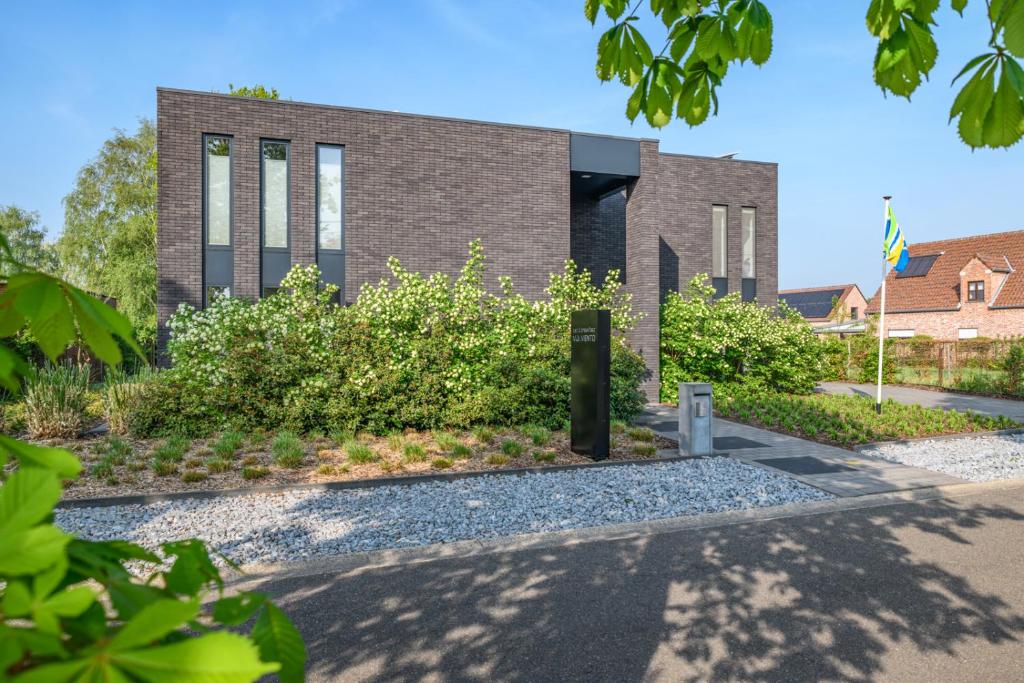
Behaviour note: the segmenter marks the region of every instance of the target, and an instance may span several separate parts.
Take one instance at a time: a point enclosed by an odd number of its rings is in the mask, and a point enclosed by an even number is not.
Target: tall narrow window
[[[317,148],[318,160],[318,222],[319,248],[323,250],[341,250],[343,241],[343,169],[342,164],[343,152],[341,147],[321,145]]]
[[[284,142],[263,141],[262,146],[262,202],[263,246],[269,248],[288,248],[288,217],[289,145]]]
[[[206,142],[206,227],[207,243],[211,245],[229,246],[231,242],[231,139],[226,137],[208,136]]]
[[[233,209],[232,163],[233,141],[229,135],[203,135],[202,143],[203,155],[202,175],[203,179],[203,289],[203,306],[210,304],[215,296],[229,296],[233,285]]]
[[[712,278],[727,278],[727,207],[715,205],[712,209]]]
[[[741,240],[742,246],[741,250],[742,256],[742,278],[755,278],[755,239],[756,209],[751,207],[744,207],[741,214],[742,222]]]
[[[317,261],[321,272],[323,283],[337,285],[336,302],[341,303],[345,301],[345,206],[345,171],[344,167],[345,147],[338,145],[317,145]]]

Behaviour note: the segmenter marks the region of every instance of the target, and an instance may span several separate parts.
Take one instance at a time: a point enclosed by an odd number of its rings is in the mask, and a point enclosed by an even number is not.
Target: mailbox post
[[[571,450],[598,460],[606,459],[609,454],[610,338],[610,310],[582,310],[571,313]]]
[[[679,454],[686,456],[704,456],[713,454],[712,404],[712,386],[707,383],[680,383],[678,388],[679,414]]]

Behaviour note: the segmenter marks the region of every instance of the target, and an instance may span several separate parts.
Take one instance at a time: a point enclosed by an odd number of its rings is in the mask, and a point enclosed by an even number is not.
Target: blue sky
[[[558,127],[586,131],[660,138],[662,151],[714,155],[739,151],[739,157],[779,162],[780,286],[784,288],[855,281],[870,295],[878,284],[882,194],[891,194],[906,237],[913,242],[1023,228],[1024,144],[1007,151],[969,151],[945,122],[953,94],[948,82],[967,60],[984,49],[986,29],[979,1],[972,2],[963,20],[946,8],[938,15],[939,60],[931,78],[909,102],[883,96],[871,80],[872,42],[862,21],[868,0],[823,3],[818,0],[767,0],[775,21],[775,50],[767,66],[732,69],[720,94],[720,116],[693,130],[680,121],[656,132],[641,122],[631,125],[623,115],[628,90],[617,84],[600,84],[593,75],[594,49],[599,33],[582,18],[582,0],[496,2],[461,0],[322,0],[286,2],[101,3],[8,3],[0,12],[0,128],[6,132],[7,159],[0,165],[0,202],[39,211],[51,235],[59,233],[63,220],[62,197],[72,188],[76,171],[93,156],[114,127],[133,129],[139,117],[154,116],[156,85],[225,91],[228,84],[264,83],[297,100]]]

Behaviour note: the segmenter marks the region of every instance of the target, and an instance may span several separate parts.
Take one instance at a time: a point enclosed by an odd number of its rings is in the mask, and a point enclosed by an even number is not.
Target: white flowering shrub
[[[201,312],[183,304],[171,319],[168,351],[173,365],[153,386],[137,432],[202,431],[184,422],[190,419],[210,430],[222,421],[299,429],[370,429],[376,431],[485,423],[539,422],[559,427],[569,414],[569,313],[576,308],[610,308],[615,331],[625,332],[637,322],[615,272],[600,286],[592,285],[590,274],[567,261],[564,273],[552,275],[546,298],[533,302],[516,293],[510,279],[501,279],[499,293],[485,287],[485,258],[479,241],[471,243],[468,260],[455,280],[439,273],[426,276],[406,270],[395,258],[388,261],[391,277],[363,288],[352,306],[338,307],[329,302],[334,289],[316,290],[320,275],[315,266],[293,269],[282,283],[282,292],[254,303],[222,297]],[[613,348],[612,410],[618,417],[629,418],[644,405],[638,386],[646,370],[639,356],[619,336]]]
[[[754,302],[742,302],[738,292],[714,300],[715,291],[705,274],[691,279],[685,292],[669,294],[661,309],[661,399],[667,401],[676,401],[679,382],[692,381],[745,384],[767,389],[796,393],[809,393],[822,376],[823,372],[819,342],[811,328],[796,311],[782,304],[776,307],[763,307]]]

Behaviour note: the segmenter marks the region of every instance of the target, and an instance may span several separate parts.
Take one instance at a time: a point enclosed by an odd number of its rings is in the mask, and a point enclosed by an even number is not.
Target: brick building
[[[930,336],[940,340],[968,339],[978,337],[1007,337],[1024,335],[1024,277],[1020,271],[1024,264],[1024,231],[1014,231],[909,245],[910,261],[902,273],[890,272],[887,278],[885,329],[888,337]],[[880,288],[866,310],[871,315],[880,311]]]
[[[855,322],[863,320],[866,314],[867,303],[859,287],[855,283],[798,289],[779,290],[778,299],[796,310],[813,327],[828,326],[841,322]]]
[[[711,273],[720,292],[739,291],[747,298],[774,305],[777,291],[777,165],[768,163],[661,153],[657,140],[583,134],[560,130],[158,88],[158,309],[161,345],[166,341],[165,322],[181,301],[202,307],[210,297],[223,292],[252,299],[273,291],[291,266],[318,263],[325,280],[340,285],[345,302],[355,299],[361,284],[385,277],[387,257],[395,256],[412,270],[456,274],[465,260],[469,241],[482,238],[493,285],[500,275],[509,275],[526,296],[541,296],[551,272],[559,272],[570,256],[600,280],[612,268],[619,269],[637,310],[647,315],[631,338],[653,372],[645,390],[656,397],[658,374],[658,306],[663,296],[698,273]]]

